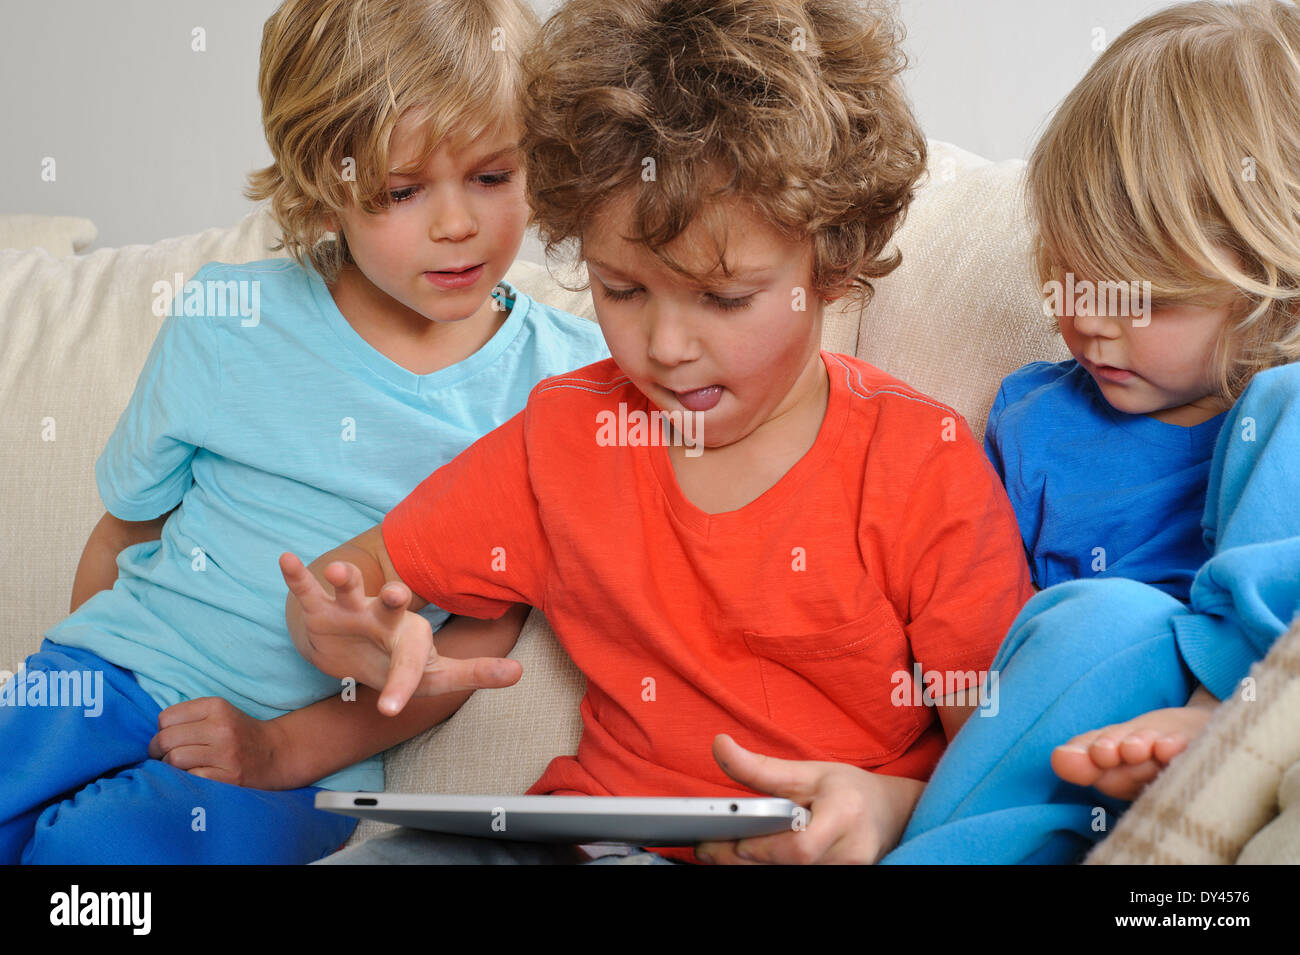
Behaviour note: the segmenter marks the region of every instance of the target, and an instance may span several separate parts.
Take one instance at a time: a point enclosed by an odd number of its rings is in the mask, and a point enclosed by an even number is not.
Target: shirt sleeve
[[[984,447],[985,453],[1001,481],[1005,486],[1006,476],[1002,456],[1001,447],[998,439],[1000,420],[1007,403],[1005,382],[999,389],[988,416],[984,436]]]
[[[382,533],[391,561],[404,582],[425,599],[454,614],[482,618],[497,618],[517,602],[543,609],[551,556],[529,473],[529,458],[525,436],[529,407],[508,421],[483,437],[430,476],[388,513],[382,524]]]
[[[1001,485],[964,421],[960,419],[956,440],[938,440],[922,460],[905,503],[896,551],[895,591],[904,595],[907,607],[905,626],[915,659],[926,670],[952,671],[957,689],[972,681],[959,678],[956,674],[988,668],[1015,617],[1032,594],[1029,572],[1013,511]]]
[[[1191,614],[1174,616],[1173,623],[1180,650],[1195,676],[1220,700],[1233,693],[1254,662],[1263,658],[1276,640],[1297,618],[1300,606],[1300,507],[1296,504],[1295,460],[1300,441],[1300,363],[1260,372],[1232,410],[1222,427],[1210,475],[1204,521],[1206,544],[1214,554],[1198,572],[1191,589]]]
[[[170,309],[152,346],[128,404],[95,465],[96,484],[108,511],[123,521],[147,521],[176,508],[193,482],[191,463],[197,449],[202,446],[220,394],[220,360],[216,333],[210,317],[203,314],[183,314],[179,299]],[[203,282],[206,266],[189,281]]]

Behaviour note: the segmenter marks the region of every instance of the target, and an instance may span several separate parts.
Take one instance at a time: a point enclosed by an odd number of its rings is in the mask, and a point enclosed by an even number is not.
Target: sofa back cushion
[[[1042,313],[1042,294],[1033,275],[1030,253],[1031,234],[1023,204],[1024,163],[1017,160],[993,163],[946,143],[931,141],[928,181],[920,188],[896,240],[903,257],[900,267],[877,283],[877,294],[862,316],[856,354],[915,388],[953,407],[966,419],[978,439],[983,437],[987,416],[1002,379],[1012,371],[1032,361],[1070,358],[1053,322]]]

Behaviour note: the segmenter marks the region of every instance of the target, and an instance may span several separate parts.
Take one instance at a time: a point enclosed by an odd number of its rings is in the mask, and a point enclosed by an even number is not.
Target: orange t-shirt
[[[965,688],[962,672],[986,670],[1011,623],[1032,592],[1021,538],[1006,492],[959,414],[856,358],[822,352],[830,383],[827,411],[813,446],[772,488],[739,510],[710,515],[693,506],[680,490],[666,448],[631,428],[622,447],[597,438],[611,413],[632,422],[654,408],[610,359],[537,384],[522,412],[431,475],[386,516],[381,531],[395,569],[415,593],[453,614],[495,619],[516,602],[541,608],[588,684],[580,709],[584,728],[576,755],[555,758],[529,793],[641,796],[753,795],[724,774],[710,754],[714,736],[724,731],[749,750],[785,759],[841,761],[888,774],[927,780],[946,743],[932,706],[914,704],[913,665],[950,674],[943,689]]]

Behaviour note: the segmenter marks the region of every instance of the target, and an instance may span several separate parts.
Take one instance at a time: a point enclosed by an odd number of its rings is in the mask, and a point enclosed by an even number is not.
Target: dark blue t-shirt
[[[1035,585],[1041,589],[1071,579],[1111,576],[1138,579],[1187,603],[1193,577],[1211,555],[1203,542],[1201,525],[1210,466],[1224,414],[1189,428],[1115,410],[1105,399],[1090,374],[1074,360],[1057,363],[1035,362],[1006,377],[991,409],[984,447],[1005,485],[1017,517]]]

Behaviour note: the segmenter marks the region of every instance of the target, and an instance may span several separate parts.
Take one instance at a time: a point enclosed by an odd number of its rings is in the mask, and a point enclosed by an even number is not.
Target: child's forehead
[[[635,213],[627,195],[610,202],[590,220],[582,235],[582,259],[606,274],[625,277],[648,270],[661,273],[665,278],[696,284],[705,279],[757,280],[772,275],[811,254],[811,241],[793,242],[766,223],[743,201],[716,201],[663,249],[666,255],[657,255],[650,245],[630,235]],[[676,263],[686,274],[667,263]]]
[[[465,133],[453,127],[439,142],[434,142],[437,133],[432,122],[408,115],[401,118],[392,131],[388,144],[389,166],[393,169],[418,165],[440,152],[448,154],[457,161],[464,162],[517,154],[520,130],[512,120],[500,119],[475,135]]]

